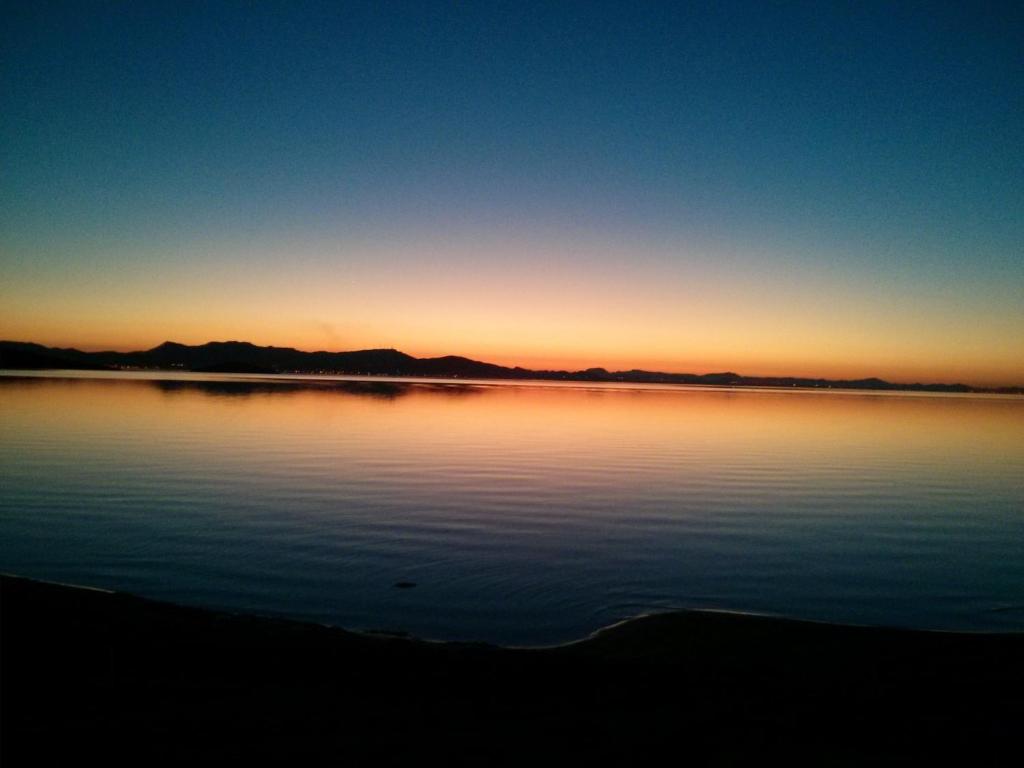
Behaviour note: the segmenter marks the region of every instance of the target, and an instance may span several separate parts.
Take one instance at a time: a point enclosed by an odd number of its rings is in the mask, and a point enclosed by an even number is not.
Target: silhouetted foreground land
[[[134,597],[1,577],[4,765],[49,764],[61,756],[110,762],[280,760],[362,765],[647,764],[667,758],[671,763],[727,765],[760,762],[770,755],[808,764],[1018,764],[1024,708],[1024,635],[968,635],[854,628],[728,614],[678,613],[636,619],[573,645],[541,650],[515,650],[361,635],[313,625],[180,608]]]

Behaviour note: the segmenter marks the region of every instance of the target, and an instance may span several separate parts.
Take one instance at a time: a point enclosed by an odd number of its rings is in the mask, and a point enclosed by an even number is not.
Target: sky
[[[393,347],[418,356],[458,354],[503,364],[572,369],[594,366],[700,372],[729,369],[750,375],[882,376],[897,381],[962,381],[978,385],[1024,384],[1024,7],[1019,3],[532,3],[6,2],[0,34],[0,337],[87,349],[143,349],[169,339],[185,343],[233,339],[312,350]]]

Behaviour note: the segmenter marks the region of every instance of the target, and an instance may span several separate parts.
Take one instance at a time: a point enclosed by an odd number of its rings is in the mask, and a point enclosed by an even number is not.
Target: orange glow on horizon
[[[966,293],[935,286],[908,294],[905,288],[812,268],[777,275],[727,254],[710,259],[691,258],[684,247],[649,248],[637,259],[638,245],[481,242],[354,245],[349,249],[322,243],[268,246],[254,257],[222,252],[208,268],[173,260],[154,278],[153,266],[124,261],[116,274],[103,270],[58,275],[42,266],[0,284],[0,337],[54,346],[129,351],[151,348],[167,340],[190,344],[232,339],[312,351],[395,348],[417,357],[459,355],[496,364],[537,369],[578,370],[593,367],[691,373],[734,371],[742,375],[853,378],[876,376],[895,382],[959,382],[979,386],[1024,386],[1024,320],[1013,284]]]
[[[354,342],[347,345],[318,343],[316,338],[297,342],[286,337],[253,338],[240,333],[208,337],[203,335],[166,333],[147,337],[139,336],[137,341],[125,343],[80,342],[73,337],[37,335],[11,339],[31,341],[54,347],[72,347],[88,351],[114,350],[124,352],[150,349],[165,341],[194,345],[215,341],[248,341],[259,346],[293,347],[305,351],[340,352],[376,348],[394,348],[419,358],[459,355],[472,359],[504,366],[543,370],[581,371],[590,368],[604,368],[609,371],[626,371],[634,369],[672,373],[689,373],[700,374],[729,371],[748,376],[780,377],[785,376],[837,379],[857,379],[875,376],[898,383],[965,383],[977,386],[1016,386],[1024,382],[1024,374],[1012,365],[996,367],[968,361],[939,365],[888,360],[881,356],[874,362],[868,354],[861,359],[842,360],[803,358],[780,349],[775,355],[769,349],[759,355],[750,354],[731,357],[721,353],[713,357],[686,356],[674,357],[654,352],[630,355],[610,350],[603,356],[597,353],[583,355],[567,350],[561,353],[534,354],[524,351],[466,345],[434,346],[393,343]]]

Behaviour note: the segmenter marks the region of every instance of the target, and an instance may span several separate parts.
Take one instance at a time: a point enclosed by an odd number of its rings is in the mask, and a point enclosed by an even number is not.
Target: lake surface
[[[431,638],[542,644],[566,641],[637,613],[679,608],[717,608],[841,622],[968,630],[1024,630],[1024,398],[1002,397],[576,385],[471,383],[149,374],[48,373],[0,375],[0,572],[121,590],[176,602],[293,617],[354,628],[400,630]]]

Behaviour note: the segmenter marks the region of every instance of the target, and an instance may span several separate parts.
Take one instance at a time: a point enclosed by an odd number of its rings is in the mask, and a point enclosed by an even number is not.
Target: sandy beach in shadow
[[[433,762],[452,765],[627,764],[652,761],[664,749],[687,765],[740,765],[772,755],[792,763],[846,765],[877,763],[1010,764],[1024,707],[1024,635],[938,633],[839,626],[724,613],[684,612],[643,617],[611,627],[577,643],[545,649],[512,649],[360,634],[315,625],[186,608],[131,596],[3,576],[1,581],[3,765],[37,765],[68,757],[114,762],[277,760],[385,765]]]

